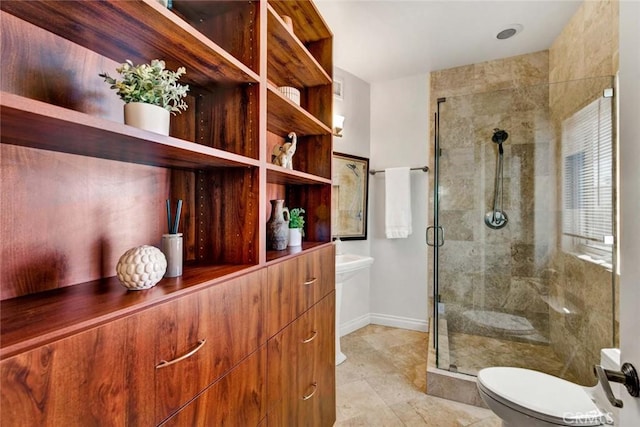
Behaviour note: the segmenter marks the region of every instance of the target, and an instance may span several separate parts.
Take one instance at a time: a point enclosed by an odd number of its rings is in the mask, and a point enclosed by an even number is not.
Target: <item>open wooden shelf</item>
[[[242,265],[193,266],[185,265],[182,276],[175,278],[164,278],[155,286],[149,289],[140,291],[129,291],[121,285],[115,276],[39,293],[6,300],[0,302],[0,334],[2,338],[2,345],[0,349],[0,361],[28,350],[106,323],[155,305],[230,279],[254,270],[256,266]]]
[[[268,96],[267,101],[268,107],[267,128],[269,131],[284,137],[293,130],[298,136],[317,135],[331,135],[331,129],[310,113],[294,103],[287,98],[272,85],[268,85]]]
[[[165,167],[173,167],[191,169],[209,169],[215,167],[257,167],[260,161],[199,144],[143,130],[130,126],[9,93],[1,92],[0,116],[3,143],[120,161]]]
[[[299,38],[301,42],[305,44],[333,37],[332,33],[312,1],[298,1],[300,2],[271,0],[269,4],[279,16],[287,15],[293,19],[295,35]]]
[[[209,0],[173,0],[171,10],[180,16],[193,27],[257,73],[259,72],[259,37],[254,37],[258,30],[258,25],[260,10],[260,2],[229,0],[215,0],[215,8]]]
[[[268,78],[279,86],[291,86],[299,88],[331,84],[333,80],[297,37],[289,31],[284,22],[272,7],[268,4],[268,38],[267,43],[268,47],[267,70]],[[306,70],[302,74],[300,70]]]
[[[175,14],[154,0],[126,1],[70,1],[64,2],[32,0],[28,1],[11,1],[3,0],[0,4],[2,10],[116,61],[123,62],[128,59],[136,63],[143,63],[155,58],[165,60],[169,69],[185,66],[187,72],[181,81],[203,87],[209,87],[219,82],[254,83],[259,81],[258,75],[219,46],[196,30]]]
[[[277,165],[267,164],[266,168],[267,170],[267,182],[271,184],[292,185],[302,185],[325,184],[331,184],[331,179],[324,178],[307,173],[299,171],[287,169]]]

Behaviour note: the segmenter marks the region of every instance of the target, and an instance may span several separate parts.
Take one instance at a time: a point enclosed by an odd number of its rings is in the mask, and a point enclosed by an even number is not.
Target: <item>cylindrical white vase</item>
[[[183,233],[177,233],[175,234],[162,234],[161,249],[165,256],[167,261],[167,269],[164,277],[177,277],[182,275],[183,269]]]
[[[124,118],[125,124],[133,126],[164,135],[169,135],[170,119],[170,112],[164,108],[159,106],[140,102],[132,102],[124,105]]]

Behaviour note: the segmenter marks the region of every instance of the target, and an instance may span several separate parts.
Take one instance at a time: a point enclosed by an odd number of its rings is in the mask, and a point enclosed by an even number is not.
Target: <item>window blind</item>
[[[562,131],[563,183],[563,233],[578,240],[577,245],[611,253],[611,246],[603,244],[604,237],[613,235],[613,169],[612,98],[601,97],[588,105],[563,122]]]

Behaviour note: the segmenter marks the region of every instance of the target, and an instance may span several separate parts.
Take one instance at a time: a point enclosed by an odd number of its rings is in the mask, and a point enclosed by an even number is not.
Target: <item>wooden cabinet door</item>
[[[263,345],[259,350],[255,352],[229,373],[205,390],[193,401],[164,423],[163,426],[257,426],[264,417],[266,406],[265,402],[266,390],[266,345]]]
[[[331,426],[335,420],[335,313],[335,293],[332,292],[268,342],[268,384],[267,388],[268,416],[268,425],[285,427],[294,425],[315,426]]]
[[[268,336],[271,337],[325,296],[335,288],[335,263],[334,246],[324,248],[300,255],[295,258],[268,266],[268,310],[269,314],[267,328]]]
[[[0,425],[5,426],[105,426],[153,425],[153,380],[154,376],[152,346],[152,336],[141,333],[140,316],[133,316],[75,335],[4,360],[0,364],[0,378],[2,385],[0,393]]]
[[[244,359],[247,355],[253,353],[266,341],[263,326],[265,313],[263,295],[265,272],[261,270],[226,282],[160,306],[153,310],[156,340],[155,353],[156,424],[160,423],[175,412]]]

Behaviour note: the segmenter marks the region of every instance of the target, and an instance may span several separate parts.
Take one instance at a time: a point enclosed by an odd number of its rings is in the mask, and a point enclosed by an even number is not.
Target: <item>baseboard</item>
[[[341,337],[351,333],[368,325],[373,324],[424,332],[428,332],[428,322],[422,320],[384,314],[368,313],[343,323],[342,322],[339,328],[339,333]]]
[[[377,313],[369,313],[370,323],[378,325],[393,327],[424,332],[428,332],[428,321],[424,320],[409,318]]]
[[[370,318],[370,314],[368,313],[366,314],[346,322],[342,323],[339,328],[339,333],[341,337],[351,333],[372,323]]]

